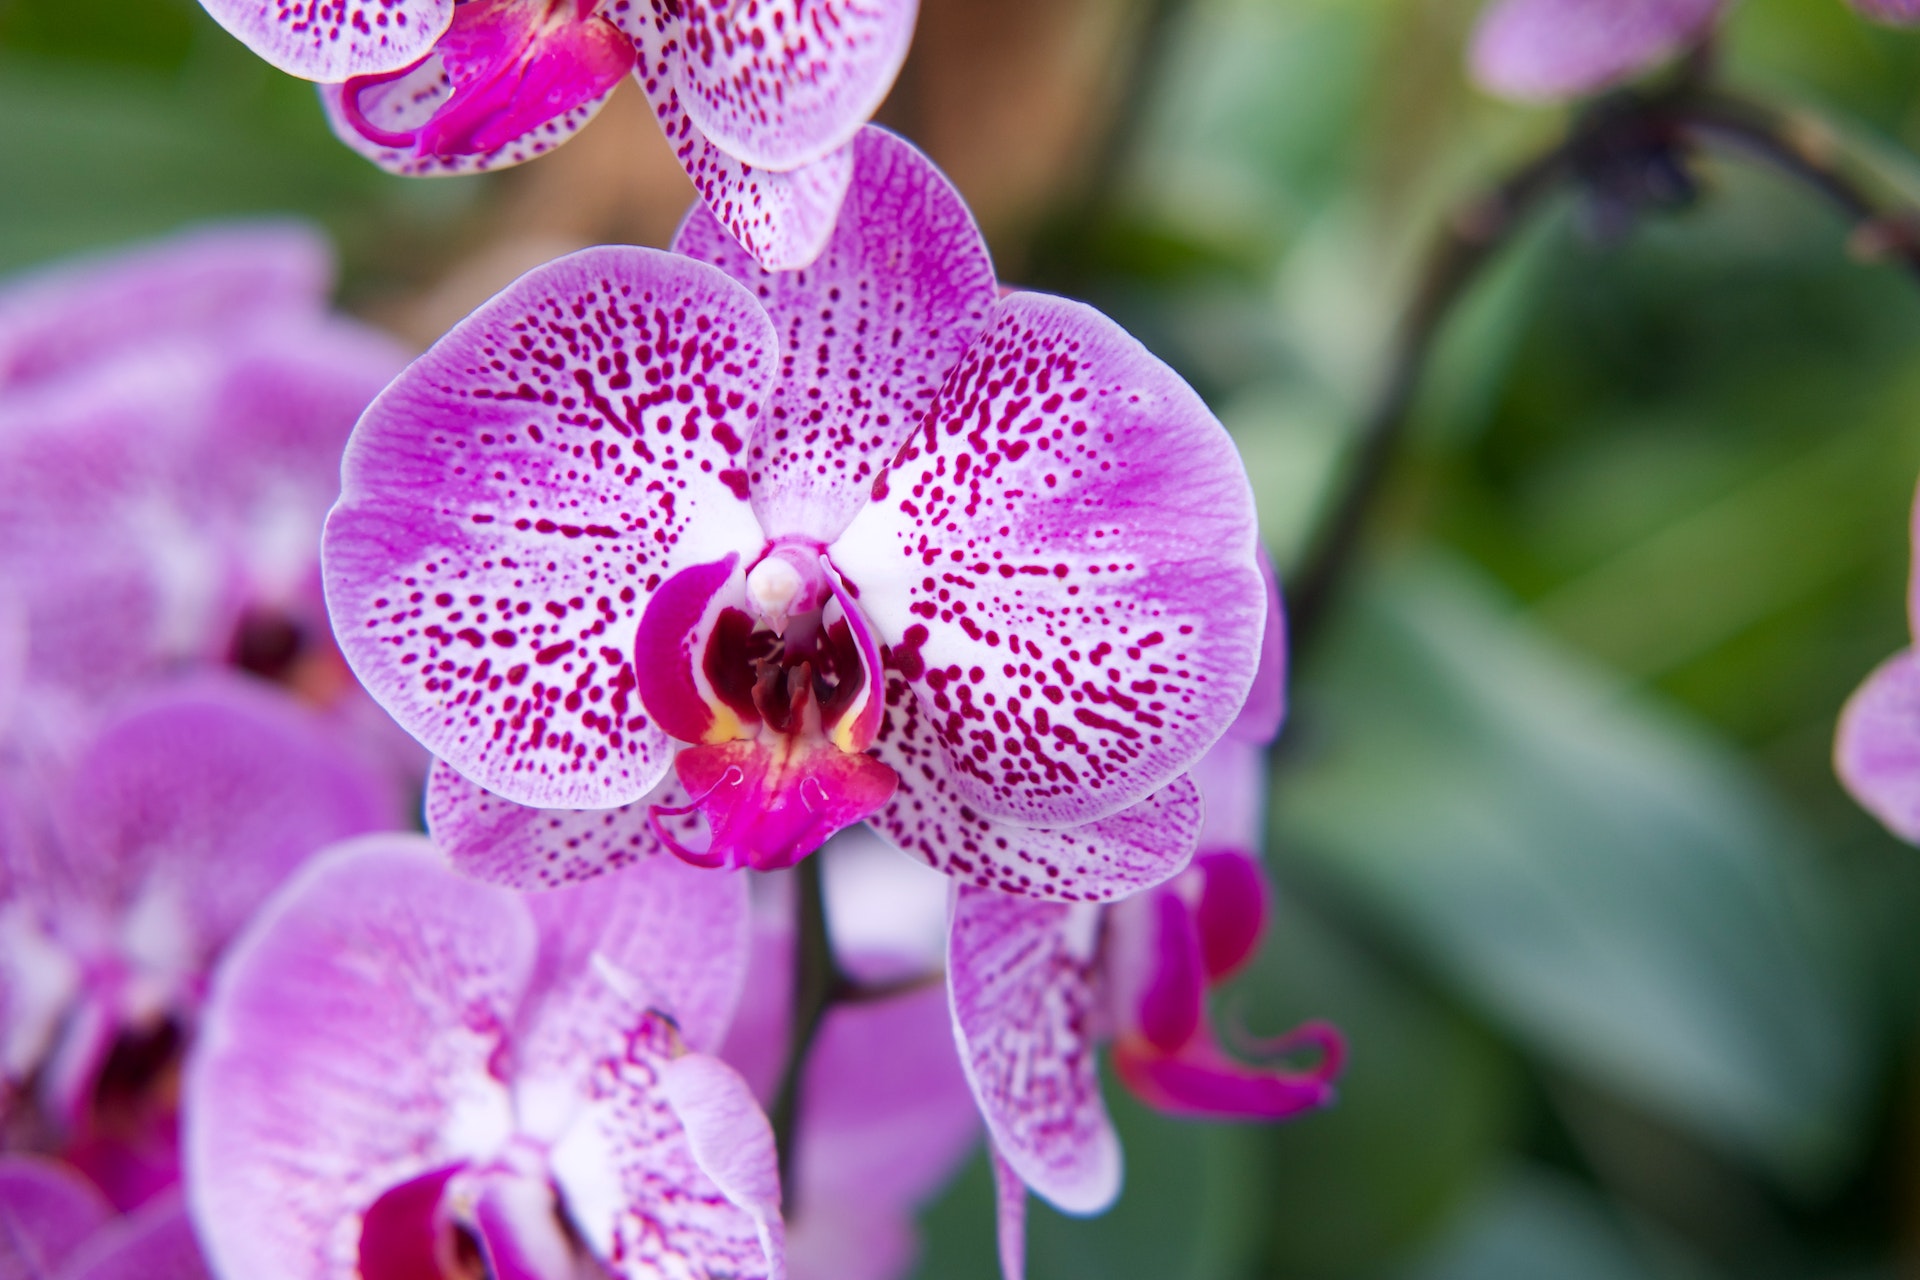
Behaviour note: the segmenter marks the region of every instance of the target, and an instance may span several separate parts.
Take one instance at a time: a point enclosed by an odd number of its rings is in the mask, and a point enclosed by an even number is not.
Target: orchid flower
[[[1504,97],[1526,101],[1553,101],[1587,96],[1647,71],[1707,37],[1730,0],[1495,0],[1482,13],[1473,39],[1470,60],[1474,78],[1485,88]],[[1848,0],[1859,12],[1884,23],[1907,25],[1920,23],[1920,4],[1914,0]]]
[[[0,1280],[205,1280],[207,1274],[185,1207],[177,1196],[166,1197],[125,1216],[118,1216],[98,1190],[79,1173],[57,1162],[33,1157],[0,1156]]]
[[[26,643],[20,709],[56,731],[87,723],[90,710],[177,666],[232,663],[304,688],[316,702],[342,703],[350,682],[331,647],[318,587],[317,540],[323,514],[338,491],[338,457],[354,419],[404,361],[391,341],[326,311],[332,261],[322,240],[299,226],[238,224],[201,230],[136,250],[49,269],[0,290],[0,581]]]
[[[821,853],[829,930],[840,967],[868,993],[859,1001],[838,1003],[828,1012],[805,1064],[790,1163],[796,1177],[787,1224],[788,1267],[792,1280],[905,1280],[920,1253],[914,1215],[960,1169],[979,1138],[979,1119],[955,1047],[940,976],[949,892],[947,878],[904,858],[866,831],[837,836]],[[784,881],[767,878],[756,902],[753,959],[743,1001],[721,1053],[771,1106],[791,1047],[795,954],[794,912]]]
[[[645,93],[681,163],[715,215],[769,270],[807,266],[831,232],[853,166],[849,143],[890,89],[911,41],[916,0],[332,0],[202,0],[217,21],[277,68],[320,83],[332,125],[343,140],[390,171],[412,175],[464,173],[520,163],[557,146],[589,121],[622,78],[632,73]]]
[[[677,237],[679,256],[626,247],[588,250],[534,271],[474,313],[395,381],[357,427],[323,548],[328,594],[342,650],[374,696],[445,763],[430,780],[429,825],[457,863],[504,884],[564,883],[663,847],[701,865],[788,866],[860,819],[923,861],[966,881],[1054,899],[1110,899],[1171,876],[1190,858],[1200,828],[1197,795],[1182,775],[1231,722],[1251,686],[1265,620],[1250,488],[1231,440],[1194,392],[1110,321],[1083,305],[1027,292],[999,297],[983,240],[952,188],[919,153],[883,130],[863,133],[846,213],[818,265],[802,273],[764,273],[699,209]]]
[[[1866,679],[1848,701],[1839,719],[1834,754],[1836,773],[1854,799],[1900,839],[1920,845],[1920,650],[1910,647],[1889,658]],[[1907,607],[1910,629],[1920,637],[1920,554],[1918,550],[1909,584]],[[1910,533],[1916,549],[1920,549],[1920,502],[1916,501]]]
[[[188,1197],[216,1275],[294,1280],[580,1280],[602,1274],[625,1280],[670,1276],[781,1277],[780,1181],[771,1131],[741,1076],[714,1056],[741,988],[749,947],[745,877],[705,874],[660,857],[587,888],[524,896],[451,873],[426,839],[383,835],[345,844],[316,861],[262,912],[222,965],[187,1075],[183,1105]]]
[[[169,1076],[193,1027],[211,963],[261,902],[313,851],[340,838],[389,826],[398,815],[387,785],[335,742],[310,712],[277,691],[228,677],[151,695],[114,719],[86,746],[39,813],[19,794],[0,806],[0,1080],[31,1098],[52,1141],[125,1207],[141,1202],[172,1183],[175,1161]]]
[[[1110,906],[1037,902],[967,885],[958,887],[949,946],[949,981],[955,1032],[994,1148],[1003,1268],[1011,1280],[1021,1275],[1027,1187],[1071,1214],[1100,1213],[1119,1194],[1121,1149],[1100,1095],[1095,1049],[1107,1040],[1119,1079],[1147,1104],[1172,1115],[1272,1121],[1331,1104],[1344,1052],[1338,1032],[1312,1023],[1261,1047],[1269,1055],[1316,1049],[1320,1060],[1306,1071],[1245,1066],[1222,1052],[1207,1016],[1207,992],[1246,964],[1264,931],[1269,899],[1255,851],[1260,847],[1263,748],[1277,732],[1284,706],[1279,592],[1270,586],[1269,636],[1254,694],[1228,734],[1195,772],[1209,810],[1201,855],[1173,880]]]

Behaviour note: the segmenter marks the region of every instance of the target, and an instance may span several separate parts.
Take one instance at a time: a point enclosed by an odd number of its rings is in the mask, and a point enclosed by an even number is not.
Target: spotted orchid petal
[[[714,217],[767,271],[805,268],[819,255],[832,233],[853,173],[853,147],[845,144],[806,164],[781,172],[750,166],[716,145],[689,117],[674,86],[679,51],[663,31],[671,22],[664,15],[636,24],[638,59],[635,73],[673,151]]]
[[[202,0],[203,5],[220,25],[268,63],[285,72],[309,80],[328,82],[400,69],[424,56],[452,21],[456,0]]]
[[[653,3],[652,31],[672,69],[672,84],[693,124],[728,154],[757,169],[787,171],[820,159],[846,144],[881,104],[903,63],[914,28],[917,5],[913,0],[687,0],[677,4]]]
[[[661,782],[671,758],[671,742],[638,705],[630,638],[653,590],[683,567],[757,550],[763,540],[748,507],[740,455],[766,397],[778,341],[751,295],[712,267],[646,249],[602,248],[574,254],[531,273],[463,321],[394,383],[364,416],[345,457],[343,495],[328,523],[323,550],[329,607],[341,624],[341,650],[374,696],[427,747],[477,784],[516,802],[552,808],[610,807],[633,802]]]
[[[136,703],[107,726],[78,760],[57,810],[68,877],[78,894],[109,905],[124,922],[123,946],[154,970],[198,974],[285,878],[317,850],[338,840],[394,825],[398,816],[387,785],[338,744],[306,709],[276,690],[237,678],[203,678]]]
[[[678,808],[688,803],[685,791],[671,776],[635,804],[616,809],[586,810],[534,809],[508,801],[472,784],[443,762],[436,762],[429,775],[426,800],[427,827],[458,871],[482,880],[522,891],[552,889],[585,881],[669,853],[648,822],[651,807]],[[689,816],[672,825],[673,834],[682,841],[696,841],[700,835],[700,821]]]
[[[784,1226],[780,1218],[781,1190],[777,1150],[771,1125],[744,1079],[721,1059],[692,1053],[673,1060],[664,1071],[660,1086],[685,1131],[689,1148],[701,1170],[733,1205],[747,1213],[753,1220],[768,1266],[769,1280],[783,1280],[785,1269]]]
[[[208,1255],[216,1273],[328,1280],[355,1272],[363,1214],[389,1189],[436,1169],[492,1153],[513,1130],[509,1096],[495,1069],[505,1033],[534,970],[539,939],[531,916],[514,894],[448,873],[426,840],[388,835],[346,844],[310,867],[256,918],[224,962],[186,1075],[183,1103],[186,1185]]]
[[[868,500],[874,477],[923,417],[946,376],[981,329],[998,291],[984,240],[961,199],[946,178],[907,143],[882,129],[868,127],[854,140],[854,181],[831,238],[813,264],[799,271],[764,271],[707,208],[695,208],[674,239],[675,251],[715,264],[756,293],[781,336],[782,376],[751,443],[749,476],[755,512],[770,536],[797,535],[830,544]]]
[[[1193,768],[1190,775],[1204,799],[1204,821],[1199,840],[1200,849],[1254,854],[1264,846],[1265,797],[1268,787],[1266,746],[1277,736],[1285,713],[1285,628],[1278,585],[1264,552],[1260,564],[1267,583],[1269,611],[1259,664],[1248,700],[1225,735]]]
[[[1001,299],[920,426],[875,486],[875,499],[830,549],[835,564],[862,589],[862,603],[945,755],[956,799],[982,814],[1027,825],[1070,826],[1114,815],[1172,782],[1226,730],[1247,696],[1258,659],[1267,607],[1257,563],[1251,490],[1232,443],[1194,391],[1112,322],[1083,304],[1018,292]]]
[[[748,884],[744,876],[703,872],[671,858],[655,857],[595,881],[528,896],[526,903],[541,934],[541,956],[515,1036],[518,1077],[548,1076],[578,1093],[581,1075],[613,1031],[621,1028],[635,997],[672,1017],[682,1042],[698,1052],[716,1049],[726,1034],[745,981],[749,954]]]
[[[1909,648],[1887,661],[1871,674],[1849,700],[1840,717],[1834,756],[1837,774],[1855,800],[1904,841],[1920,844],[1920,654]]]
[[[62,1264],[113,1217],[112,1207],[84,1177],[64,1165],[36,1157],[0,1155],[0,1280],[43,1280],[56,1274]]]
[[[963,885],[958,889],[949,946],[949,987],[954,1024],[968,1078],[995,1147],[1025,1185],[1066,1212],[1089,1215],[1105,1209],[1119,1194],[1122,1163],[1119,1143],[1100,1094],[1094,1040],[1098,1010],[1096,975],[1100,909],[1092,906],[1036,902]]]
[[[900,778],[898,793],[870,819],[872,827],[900,849],[964,883],[1027,897],[1069,902],[1102,902],[1121,898],[1174,877],[1187,865],[1199,844],[1203,812],[1198,789],[1184,776],[1117,814],[1075,826],[1037,829],[993,821],[969,805],[917,700],[898,677],[889,677],[889,711],[876,753]]]
[[[551,1152],[552,1170],[576,1228],[616,1280],[647,1280],[660,1275],[725,1275],[747,1280],[775,1280],[785,1274],[777,1207],[779,1191],[770,1127],[748,1114],[752,1094],[737,1076],[726,1082],[722,1063],[686,1053],[667,1019],[644,1014],[594,1068],[588,1110]]]
[[[0,292],[0,388],[12,392],[82,370],[96,377],[102,364],[155,341],[207,333],[243,335],[268,316],[319,316],[330,290],[335,266],[325,239],[303,223],[262,221],[224,224],[197,229],[126,251],[64,263],[17,279]]]
[[[1498,95],[1524,101],[1549,101],[1586,96],[1653,67],[1705,35],[1726,5],[1726,0],[1497,0],[1482,13],[1469,54],[1473,73],[1480,84]]]
[[[321,84],[319,95],[329,123],[336,136],[349,147],[389,172],[408,177],[458,176],[511,167],[544,155],[572,137],[595,117],[611,93],[583,101],[489,152],[442,155],[378,140],[417,136],[450,103],[455,86],[437,53],[418,66],[390,79],[353,86],[353,107],[347,106],[347,85]]]
[[[209,1280],[210,1275],[187,1209],[177,1192],[110,1223],[78,1249],[58,1275],[58,1280]]]

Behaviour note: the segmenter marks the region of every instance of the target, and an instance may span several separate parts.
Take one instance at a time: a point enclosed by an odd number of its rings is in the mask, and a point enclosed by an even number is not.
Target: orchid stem
[[[833,949],[826,913],[821,857],[816,853],[801,860],[798,869],[796,961],[793,1010],[787,1059],[770,1116],[776,1140],[787,1215],[792,1216],[796,1194],[794,1177],[799,1129],[799,1103],[807,1060],[829,1010],[853,991],[853,985],[839,967]]]
[[[1831,130],[1708,85],[1713,60],[1704,52],[1686,61],[1674,82],[1650,92],[1619,94],[1596,103],[1577,118],[1565,138],[1454,215],[1431,251],[1417,291],[1399,326],[1379,392],[1362,423],[1344,491],[1289,586],[1289,611],[1295,651],[1305,651],[1318,636],[1361,543],[1368,515],[1383,486],[1410,421],[1420,384],[1447,320],[1486,268],[1560,188],[1576,184],[1598,164],[1648,144],[1713,146],[1758,162],[1808,188],[1840,212],[1854,231],[1854,247],[1865,256],[1893,260],[1920,281],[1920,214],[1908,205],[1880,200],[1854,172],[1864,168]]]
[[[1849,222],[1857,252],[1896,263],[1920,282],[1920,212],[1910,205],[1880,201],[1855,173],[1869,168],[1847,153],[1837,135],[1815,118],[1776,110],[1758,102],[1723,92],[1701,95],[1690,103],[1684,125],[1703,144],[1717,145],[1763,164],[1820,196]]]

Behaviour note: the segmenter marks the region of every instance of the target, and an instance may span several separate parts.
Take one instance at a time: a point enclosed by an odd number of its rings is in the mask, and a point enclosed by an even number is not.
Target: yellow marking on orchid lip
[[[867,681],[857,697],[842,714],[829,736],[834,745],[846,754],[861,754],[871,743],[871,734],[867,742],[858,742],[855,736],[873,700],[875,686],[872,681]]]
[[[830,740],[841,752],[849,754],[858,754],[862,748],[855,745],[855,730],[865,705],[864,698],[844,714],[829,735]]]
[[[746,737],[742,723],[731,708],[715,699],[705,699],[713,717],[713,722],[702,738],[703,744],[716,745]]]

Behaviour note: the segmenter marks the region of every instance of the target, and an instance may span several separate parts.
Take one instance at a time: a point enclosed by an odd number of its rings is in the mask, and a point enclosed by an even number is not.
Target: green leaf
[[[1860,1026],[1832,964],[1835,900],[1807,839],[1739,759],[1693,725],[1599,676],[1551,644],[1485,585],[1445,561],[1408,565],[1358,606],[1302,697],[1293,732],[1311,746],[1281,777],[1274,808],[1288,858],[1330,879],[1401,936],[1442,976],[1556,1068],[1622,1095],[1792,1181],[1820,1178],[1840,1155],[1863,1073]]]
[[[1521,1170],[1512,1173],[1474,1208],[1427,1261],[1412,1270],[1407,1280],[1488,1280],[1493,1277],[1550,1277],[1554,1280],[1647,1280],[1651,1273],[1622,1226],[1594,1194],[1567,1179],[1541,1171]]]

